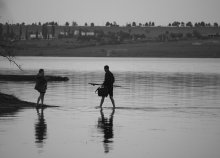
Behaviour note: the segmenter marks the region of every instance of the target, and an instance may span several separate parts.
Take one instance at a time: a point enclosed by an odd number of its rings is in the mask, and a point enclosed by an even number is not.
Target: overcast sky
[[[0,22],[3,23],[7,22],[11,23],[24,22],[28,24],[35,22],[43,22],[55,21],[62,25],[67,21],[71,23],[72,21],[76,21],[79,25],[83,25],[86,21],[89,25],[92,21],[97,25],[104,25],[107,21],[111,22],[115,21],[121,25],[135,21],[137,23],[143,23],[151,21],[154,21],[156,25],[166,25],[171,22],[175,21],[181,21],[186,22],[190,21],[194,23],[203,21],[212,23],[216,22],[220,23],[220,0],[0,0]]]

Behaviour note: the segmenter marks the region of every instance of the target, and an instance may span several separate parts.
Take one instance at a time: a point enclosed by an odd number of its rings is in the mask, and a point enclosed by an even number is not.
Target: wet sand
[[[36,103],[29,102],[21,100],[16,97],[12,95],[5,94],[0,92],[0,116],[6,114],[11,114],[19,111],[20,109],[25,108],[36,108]],[[45,108],[50,107],[57,107],[59,106],[46,105],[42,106]]]
[[[23,108],[36,108],[36,103],[24,101],[19,99],[16,97],[12,95],[5,94],[0,92],[0,115],[12,113],[14,113],[18,111]],[[15,82],[22,81],[35,81],[35,76],[37,75],[4,75],[0,74],[0,81],[17,81]],[[68,77],[52,76],[46,76],[48,82],[49,81],[67,81],[69,80]],[[57,107],[59,106],[46,105],[42,106],[45,108],[50,107]]]

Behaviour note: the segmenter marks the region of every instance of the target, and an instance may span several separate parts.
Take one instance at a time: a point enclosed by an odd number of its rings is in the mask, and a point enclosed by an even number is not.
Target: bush
[[[193,34],[191,33],[186,33],[186,37],[188,38],[192,38],[193,36]]]
[[[195,30],[193,30],[193,36],[199,39],[203,38],[202,37],[201,33],[199,31]]]

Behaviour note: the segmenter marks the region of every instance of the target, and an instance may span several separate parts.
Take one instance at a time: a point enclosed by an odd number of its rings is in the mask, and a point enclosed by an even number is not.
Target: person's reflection
[[[36,138],[35,142],[38,146],[39,147],[43,147],[44,141],[46,139],[47,135],[47,125],[44,118],[44,112],[43,114],[44,108],[36,108],[38,116],[38,119],[35,125],[35,140]]]
[[[103,146],[104,144],[104,149],[105,151],[103,152],[107,153],[109,152],[111,148],[111,144],[109,144],[114,142],[112,140],[114,135],[113,132],[113,118],[115,110],[113,107],[112,112],[109,118],[105,117],[103,111],[103,110],[101,107],[100,114],[101,114],[101,118],[98,118],[98,128],[102,130],[101,131],[104,135]]]

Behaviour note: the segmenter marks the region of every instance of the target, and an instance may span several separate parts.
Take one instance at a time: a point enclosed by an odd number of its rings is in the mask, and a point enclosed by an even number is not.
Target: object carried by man
[[[108,91],[107,87],[100,87],[96,89],[95,94],[97,91],[98,96],[105,97],[109,96],[108,95]]]
[[[92,83],[87,83],[93,86],[99,85],[102,86],[104,84]],[[117,85],[113,85],[113,87],[123,87],[118,85]]]

